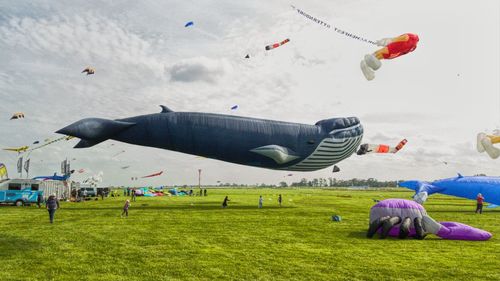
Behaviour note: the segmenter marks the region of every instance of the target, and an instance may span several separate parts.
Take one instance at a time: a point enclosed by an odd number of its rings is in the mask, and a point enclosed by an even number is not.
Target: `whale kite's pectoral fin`
[[[268,157],[272,159],[277,163],[279,164],[283,164],[294,160],[300,157],[296,156],[294,152],[292,150],[282,146],[276,145],[268,145],[249,150],[252,152]]]
[[[160,105],[160,106],[162,109],[161,113],[167,113],[172,112],[174,111],[168,108],[168,107],[164,105]]]
[[[495,208],[500,207],[499,205],[491,204],[490,204],[486,207],[489,208]]]

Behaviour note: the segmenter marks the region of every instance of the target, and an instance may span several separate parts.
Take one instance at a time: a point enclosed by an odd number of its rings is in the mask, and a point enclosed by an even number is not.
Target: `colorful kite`
[[[492,135],[488,135],[484,133],[479,133],[477,136],[477,140],[476,147],[478,152],[481,153],[485,152],[493,159],[497,159],[500,155],[500,149],[492,145],[496,144],[500,142],[500,137],[499,132],[496,132]]]
[[[377,45],[383,47],[372,54],[365,55],[364,60],[361,61],[360,66],[365,78],[369,81],[375,79],[375,71],[379,69],[382,65],[380,60],[385,59],[393,59],[406,54],[415,50],[419,41],[418,35],[410,33],[406,33],[394,38],[387,38],[377,41]]]
[[[393,147],[388,146],[390,145],[380,144],[362,144],[359,148],[357,152],[357,155],[361,155],[375,153],[396,153],[403,148],[407,141],[408,140],[404,139],[403,140],[399,142],[397,146]]]
[[[5,165],[1,163],[0,164],[0,182],[2,182],[8,179],[9,179],[8,176],[7,170]]]
[[[275,43],[271,45],[266,46],[265,49],[267,51],[277,48],[291,41],[288,38],[278,43]]]
[[[141,177],[142,178],[147,178],[159,176],[164,172],[162,171],[159,172],[145,176]]]

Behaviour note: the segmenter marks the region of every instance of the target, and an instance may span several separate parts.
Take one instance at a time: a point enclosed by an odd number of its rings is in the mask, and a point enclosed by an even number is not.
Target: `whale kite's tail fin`
[[[399,183],[399,186],[402,187],[408,188],[415,191],[415,195],[413,197],[414,200],[420,204],[423,204],[427,199],[428,195],[434,194],[434,193],[443,191],[444,189],[445,188],[438,187],[428,182],[423,181],[411,180],[412,181],[407,181]]]
[[[108,139],[117,134],[135,125],[135,123],[120,121],[97,118],[87,118],[76,122],[57,131],[56,133],[63,134],[80,138],[82,140],[74,148],[84,148],[93,146]]]

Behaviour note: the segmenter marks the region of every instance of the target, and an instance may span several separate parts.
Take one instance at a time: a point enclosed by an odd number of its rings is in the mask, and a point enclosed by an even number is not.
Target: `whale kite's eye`
[[[307,143],[309,144],[313,144],[316,142],[313,140],[308,140]]]

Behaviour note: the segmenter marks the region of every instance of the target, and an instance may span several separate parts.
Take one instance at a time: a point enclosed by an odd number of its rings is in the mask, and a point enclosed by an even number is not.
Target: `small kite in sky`
[[[89,67],[85,68],[82,72],[83,73],[87,73],[87,75],[91,75],[95,73],[95,69],[91,67]]]
[[[17,119],[21,119],[25,117],[24,115],[25,114],[21,112],[18,112],[14,113],[10,119],[10,120]]]
[[[159,176],[164,172],[162,171],[155,173],[145,176],[141,177],[142,178],[147,178]]]
[[[280,46],[285,44],[291,41],[288,38],[278,43],[275,43],[271,45],[266,46],[265,49],[267,51],[280,47]]]

